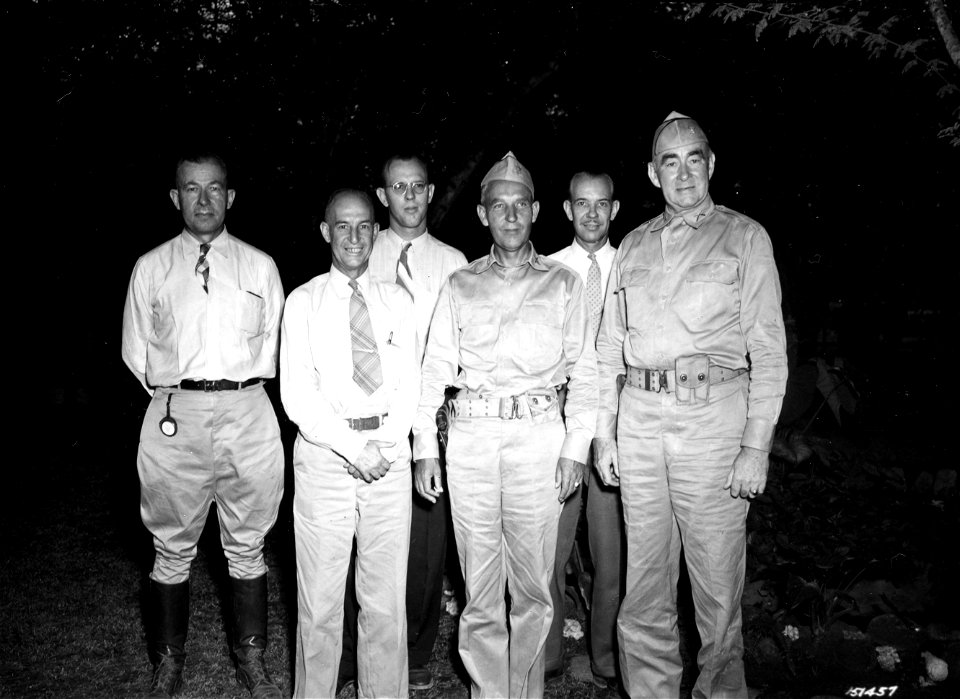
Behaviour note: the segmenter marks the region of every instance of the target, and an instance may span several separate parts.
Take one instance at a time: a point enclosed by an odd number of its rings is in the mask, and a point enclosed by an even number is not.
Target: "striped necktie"
[[[601,287],[601,274],[599,266],[594,253],[590,252],[588,256],[591,262],[588,272],[586,284],[586,294],[594,338],[597,336],[601,317],[603,301],[603,293]]]
[[[207,260],[207,255],[210,249],[210,244],[206,243],[200,244],[200,255],[195,267],[195,275],[198,274],[202,275],[203,281],[203,288],[206,293],[208,293],[209,268],[209,263]]]
[[[397,267],[396,283],[405,289],[412,296],[414,296],[412,292],[404,281],[400,273],[400,267],[402,266],[411,280],[412,280],[412,276],[407,257],[407,253],[411,246],[411,242],[408,241],[403,244],[399,257]]]
[[[350,280],[349,285],[353,291],[350,300],[350,330],[354,371],[353,369],[353,381],[370,396],[382,383],[382,369],[368,309],[356,280]]]

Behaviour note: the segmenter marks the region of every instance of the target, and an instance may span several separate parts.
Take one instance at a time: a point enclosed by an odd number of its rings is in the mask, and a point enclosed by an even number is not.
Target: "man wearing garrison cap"
[[[484,176],[477,213],[494,240],[489,254],[452,273],[440,293],[429,331],[424,361],[420,407],[414,425],[414,451],[418,483],[439,473],[436,416],[447,386],[456,387],[446,452],[452,516],[460,563],[466,585],[466,603],[459,624],[459,651],[471,679],[473,697],[538,697],[543,695],[544,648],[553,613],[549,586],[554,563],[557,527],[562,502],[579,486],[595,426],[598,395],[595,352],[583,284],[574,270],[538,254],[529,240],[539,209],[532,178],[512,153],[508,153]],[[561,420],[556,387],[567,383],[565,421]],[[508,587],[510,595],[509,623],[504,593]]]
[[[656,131],[647,175],[666,199],[665,211],[627,235],[614,258],[597,345],[600,381],[600,411],[594,445],[597,468],[611,467],[619,477],[628,545],[625,595],[617,622],[623,684],[630,697],[678,697],[683,670],[677,634],[676,590],[681,545],[690,578],[702,646],[697,658],[700,672],[693,694],[702,697],[746,697],[740,608],[744,579],[748,501],[765,490],[769,451],[785,388],[787,372],[780,288],[770,240],[762,225],[711,200],[708,191],[716,159],[702,128],[692,118],[672,112]],[[627,381],[618,396],[617,377],[624,374]]]

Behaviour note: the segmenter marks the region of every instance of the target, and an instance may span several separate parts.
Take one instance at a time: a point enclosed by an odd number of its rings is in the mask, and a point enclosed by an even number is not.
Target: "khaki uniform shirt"
[[[569,383],[565,406],[566,436],[560,455],[584,463],[595,430],[598,394],[596,357],[583,285],[578,275],[566,266],[537,254],[530,244],[528,257],[517,267],[502,267],[492,252],[452,274],[441,291],[433,317],[422,369],[423,380],[420,405],[414,424],[414,458],[438,458],[435,413],[444,400],[444,388],[451,385],[487,397],[508,397]]]
[[[677,357],[707,353],[712,364],[732,369],[750,368],[748,414],[741,445],[769,451],[786,384],[787,366],[779,279],[768,234],[756,221],[722,206],[715,206],[709,197],[700,208],[675,219],[669,210],[628,234],[620,246],[611,273],[597,344],[601,403],[597,437],[615,438],[618,404],[617,375],[625,373],[627,365],[645,369],[674,369]]]

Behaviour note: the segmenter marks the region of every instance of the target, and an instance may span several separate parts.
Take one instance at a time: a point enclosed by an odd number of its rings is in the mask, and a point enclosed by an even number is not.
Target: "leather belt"
[[[675,370],[663,370],[645,369],[627,366],[626,383],[639,389],[656,392],[674,392],[678,385],[682,387],[686,384],[696,385],[702,383],[706,377],[700,376],[693,376],[689,377],[685,374],[677,376]],[[709,369],[709,384],[717,384],[732,380],[747,372],[746,369],[732,369],[711,365]]]
[[[383,414],[357,418],[346,418],[349,428],[356,431],[366,431],[378,429],[381,425],[385,424],[388,413]]]
[[[238,382],[226,379],[210,380],[203,379],[197,380],[184,379],[178,385],[179,389],[188,390],[209,392],[229,390],[237,390],[261,383],[263,379],[258,377],[249,379],[242,382]]]
[[[468,397],[454,399],[450,401],[453,414],[456,418],[485,417],[492,417],[507,420],[522,418],[530,414],[529,404],[547,407],[557,401],[557,394],[555,389],[547,389],[542,391],[530,392],[513,396],[485,398],[476,394],[464,393]]]

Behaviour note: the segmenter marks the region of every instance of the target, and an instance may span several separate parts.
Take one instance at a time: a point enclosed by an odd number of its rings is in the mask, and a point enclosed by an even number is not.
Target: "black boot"
[[[151,649],[154,666],[154,674],[148,699],[167,699],[174,696],[180,690],[185,657],[184,648],[187,634],[189,615],[189,581],[177,584],[163,584],[150,580],[150,602],[153,625]]]
[[[281,699],[281,693],[277,685],[273,683],[263,663],[263,656],[267,643],[267,578],[265,574],[258,578],[247,580],[232,579],[236,642],[233,649],[236,657],[238,681],[248,689],[254,699]]]

